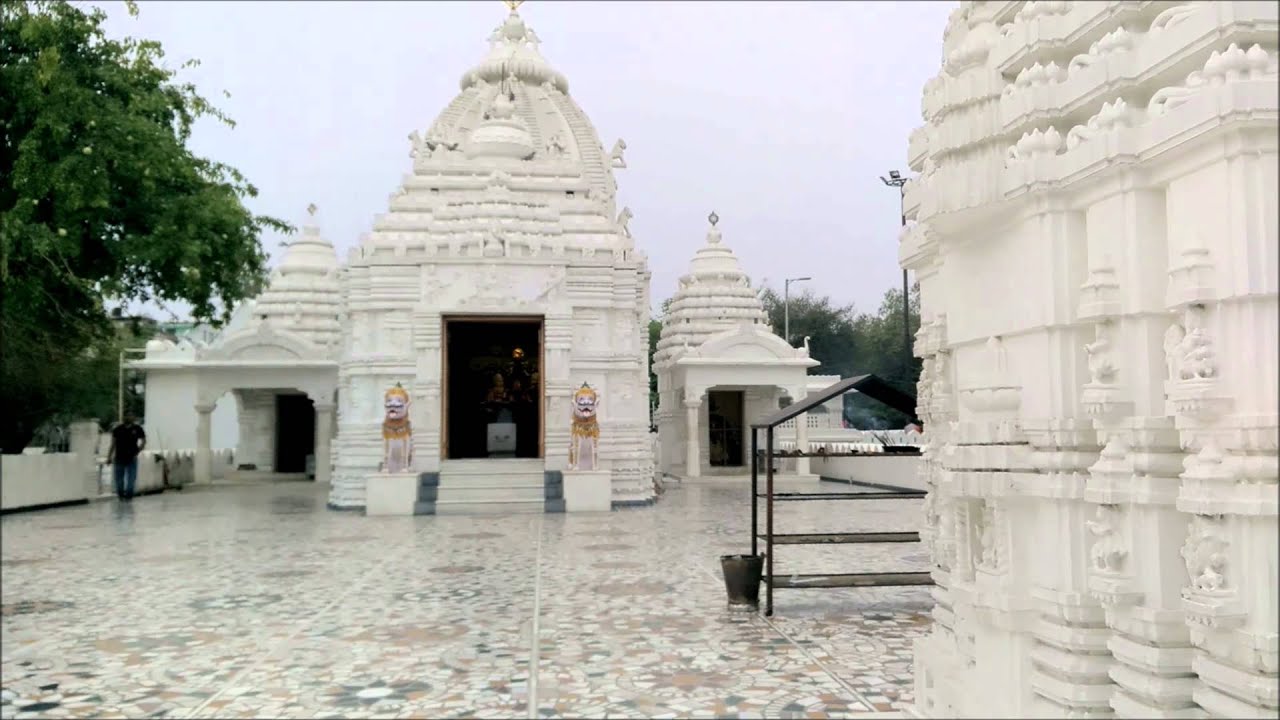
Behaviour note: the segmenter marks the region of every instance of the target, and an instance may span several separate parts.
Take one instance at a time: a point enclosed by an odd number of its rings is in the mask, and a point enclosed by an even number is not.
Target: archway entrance
[[[445,389],[442,445],[446,459],[487,458],[538,458],[542,456],[543,432],[542,373],[543,319],[539,316],[463,316],[444,319],[445,352],[443,385]]]

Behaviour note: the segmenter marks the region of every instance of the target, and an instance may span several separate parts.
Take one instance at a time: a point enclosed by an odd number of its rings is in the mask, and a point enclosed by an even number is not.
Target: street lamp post
[[[909,313],[909,290],[908,269],[902,268],[902,289],[903,325],[904,343],[903,350],[904,354],[903,375],[904,382],[907,378],[912,359]],[[901,176],[899,171],[894,170],[889,172],[889,178],[879,177],[885,185],[898,188],[900,196],[900,221],[901,227],[905,227],[906,223],[905,210],[905,192],[904,187],[907,182],[907,178]]]
[[[125,348],[120,351],[118,362],[118,386],[117,409],[117,422],[122,424],[124,416],[125,395],[124,392],[124,372],[126,368],[126,356],[132,354],[145,356],[145,348]]]
[[[811,280],[811,277],[798,277],[796,278],[788,278],[784,280],[784,337],[789,346],[792,344],[789,330],[789,287],[791,283]]]

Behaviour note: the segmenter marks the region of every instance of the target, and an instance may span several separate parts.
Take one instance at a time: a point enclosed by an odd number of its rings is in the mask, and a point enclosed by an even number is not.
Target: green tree
[[[104,306],[150,300],[190,302],[195,320],[225,320],[236,303],[257,293],[266,277],[266,256],[258,237],[266,228],[291,231],[286,222],[248,212],[242,202],[258,191],[234,168],[193,154],[186,147],[194,121],[207,115],[231,126],[233,122],[163,64],[162,47],[153,41],[108,39],[103,30],[104,12],[58,0],[19,2],[7,0],[0,4],[0,383],[4,412],[0,414],[0,452],[21,452],[38,426],[62,408],[64,391],[92,348],[97,358],[115,338]]]
[[[859,340],[856,327],[856,314],[852,305],[834,306],[829,297],[819,296],[808,290],[791,297],[785,307],[782,296],[771,288],[765,288],[760,295],[771,326],[776,335],[782,336],[789,305],[790,331],[793,345],[800,346],[806,336],[810,338],[810,354],[823,364],[810,370],[811,374],[838,374],[844,377],[859,373],[857,366]]]
[[[903,322],[902,291],[898,288],[890,288],[884,295],[877,312],[859,314],[855,321],[855,330],[860,343],[856,361],[859,374],[874,374],[905,393],[915,396],[921,368],[920,360],[912,356],[904,339]],[[854,426],[885,428],[892,427],[901,428],[912,419],[881,404],[856,395],[846,397],[846,416]],[[908,309],[910,341],[914,343],[914,333],[919,327],[919,284],[911,288]]]
[[[857,313],[852,305],[834,306],[828,297],[817,295],[807,290],[789,299],[790,330],[794,344],[800,344],[807,335],[810,339],[810,353],[823,364],[809,370],[813,374],[836,374],[845,377],[872,373],[914,397],[920,370],[919,360],[912,358],[908,363],[903,346],[901,289],[892,288],[886,292],[877,313]],[[854,426],[872,429],[904,426],[910,418],[877,402],[855,394],[845,396],[845,417]],[[761,295],[772,329],[781,336],[784,325],[784,305],[782,297],[769,287]],[[909,309],[912,333],[919,327],[919,285],[913,290]]]
[[[658,399],[658,383],[654,365],[654,358],[660,338],[663,322],[668,313],[673,298],[667,298],[662,302],[659,317],[650,319],[648,328],[649,342],[648,352],[649,372],[650,406],[650,427],[654,428],[656,422],[652,411],[657,407]]]

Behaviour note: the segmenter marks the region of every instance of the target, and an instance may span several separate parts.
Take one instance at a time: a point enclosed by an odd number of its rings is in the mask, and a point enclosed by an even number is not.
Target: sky
[[[653,307],[672,294],[706,235],[708,213],[717,212],[724,237],[754,282],[780,288],[785,277],[812,277],[800,285],[860,311],[876,311],[885,290],[902,284],[897,262],[898,194],[878,179],[894,168],[906,173],[907,136],[921,122],[921,87],[941,66],[943,28],[956,2],[558,2],[530,0],[518,12],[542,39],[541,52],[569,80],[570,94],[591,119],[605,148],[624,138],[628,168],[617,170],[619,203],[635,213],[628,229],[649,256]],[[158,40],[171,67],[195,57],[201,65],[179,73],[237,121],[233,130],[208,119],[195,128],[192,151],[239,168],[260,191],[248,208],[301,226],[312,202],[323,234],[345,259],[411,168],[408,133],[425,130],[459,91],[459,78],[487,54],[487,37],[508,12],[498,0],[459,2],[165,2],[141,1],[139,17],[129,17],[123,2],[97,2],[108,13],[107,34]],[[262,238],[275,259],[286,237],[272,233]]]

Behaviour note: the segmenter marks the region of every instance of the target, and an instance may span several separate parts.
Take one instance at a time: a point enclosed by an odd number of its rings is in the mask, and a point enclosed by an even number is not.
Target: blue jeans
[[[131,498],[134,494],[137,476],[138,460],[135,458],[125,463],[116,462],[113,467],[114,486],[116,494],[121,497]]]

